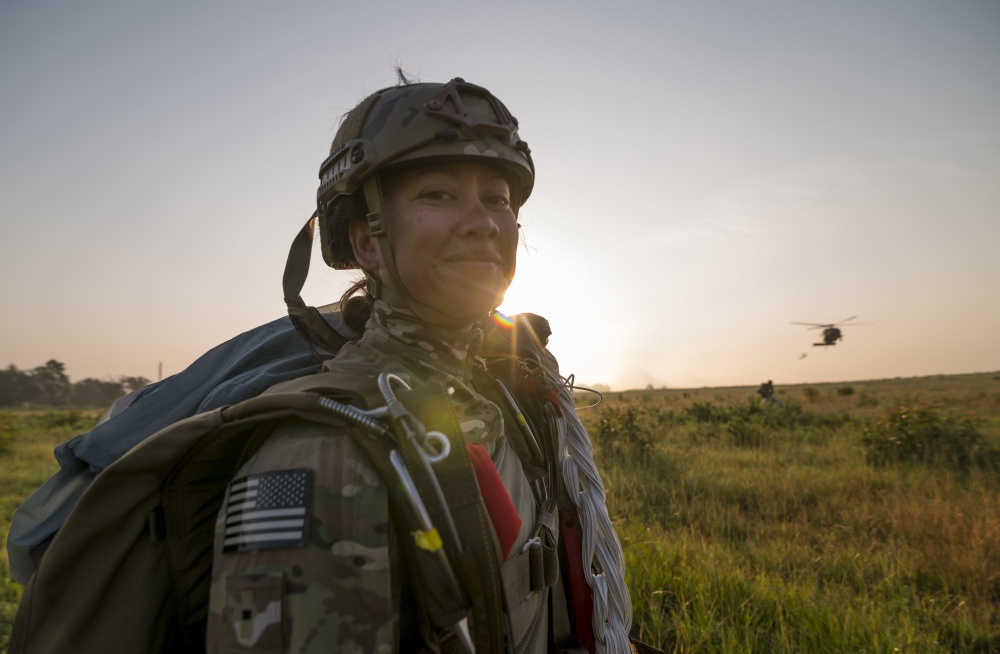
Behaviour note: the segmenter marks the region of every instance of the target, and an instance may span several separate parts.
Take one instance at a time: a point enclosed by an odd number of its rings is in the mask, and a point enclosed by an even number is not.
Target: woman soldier
[[[317,218],[325,262],[336,269],[361,268],[365,277],[342,298],[344,322],[364,336],[343,346],[309,385],[352,397],[385,395],[396,428],[392,453],[347,429],[290,420],[273,429],[231,483],[217,523],[208,635],[208,652],[556,651],[584,645],[592,651],[627,652],[631,610],[622,580],[622,553],[608,518],[586,435],[573,412],[571,397],[543,343],[548,334],[530,333],[527,321],[515,332],[490,319],[514,276],[518,233],[517,213],[532,191],[535,167],[515,119],[489,91],[457,78],[446,84],[406,84],[374,93],[346,115],[320,172]],[[291,250],[284,289],[295,326],[315,344],[333,350],[326,321],[298,297],[306,274],[313,224],[310,220]],[[437,381],[445,393],[413,410],[393,402],[394,392],[427,387]],[[446,412],[461,435],[443,437],[429,427]],[[456,492],[460,478],[477,482]]]

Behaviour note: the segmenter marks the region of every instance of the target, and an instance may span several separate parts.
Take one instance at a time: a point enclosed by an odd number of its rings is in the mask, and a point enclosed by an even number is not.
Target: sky
[[[372,2],[368,3],[231,1],[154,3],[11,0],[0,4],[0,362],[27,370],[54,358],[64,363],[71,379],[174,375],[211,347],[284,313],[280,282],[289,243],[314,208],[317,174],[341,116],[367,94],[395,82],[395,64],[425,82],[461,77],[492,90],[517,117],[538,169],[534,193],[523,209],[518,273],[501,310],[544,314],[554,328],[549,348],[578,383],[623,389],[830,382],[1000,370],[1000,4],[994,0],[679,1]],[[335,300],[353,277],[321,266],[318,250],[302,297],[317,306]],[[858,316],[835,348],[812,347],[819,334],[792,322],[831,323]]]

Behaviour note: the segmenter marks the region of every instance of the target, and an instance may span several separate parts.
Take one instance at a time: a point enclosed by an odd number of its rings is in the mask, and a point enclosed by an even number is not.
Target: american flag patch
[[[311,469],[296,469],[258,474],[234,480],[229,486],[229,495],[225,510],[224,552],[301,546],[304,541],[311,485]]]

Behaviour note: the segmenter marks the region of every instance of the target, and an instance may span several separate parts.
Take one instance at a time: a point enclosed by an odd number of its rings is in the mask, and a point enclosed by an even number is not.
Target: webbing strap
[[[550,595],[550,616],[553,640],[559,654],[589,654],[587,649],[578,643],[574,636],[570,620],[570,614],[565,593],[553,591]]]
[[[513,606],[525,598],[532,592],[531,583],[531,558],[528,552],[521,552],[503,563],[501,567],[501,574],[508,604]]]
[[[306,222],[293,240],[286,263],[282,282],[284,299],[292,325],[306,341],[331,353],[335,353],[348,341],[329,326],[316,307],[307,306],[301,297],[301,292],[308,274],[313,240],[313,234],[317,216],[315,212]]]
[[[574,511],[562,511],[561,516],[561,536],[560,545],[566,566],[566,580],[564,584],[573,610],[572,617],[573,627],[572,631],[580,642],[592,653],[596,651],[595,639],[593,629],[593,592],[585,579],[582,556],[582,545],[583,537],[579,515]]]
[[[298,298],[308,275],[315,224],[318,214],[314,212],[305,223],[296,236],[291,244],[283,275],[282,283],[284,296],[287,302],[289,298]]]
[[[472,601],[473,635],[478,652],[504,652],[510,645],[504,637],[505,606],[499,560],[499,545],[481,495],[462,432],[443,387],[437,383],[428,383],[412,391],[398,393],[399,399],[426,428],[444,433],[451,443],[451,454],[442,461],[433,465],[433,470],[448,505],[444,507],[427,501],[427,508],[435,525],[443,525],[446,521],[442,511],[449,511],[457,530],[461,550],[448,553],[455,566],[455,571]],[[411,471],[420,464],[408,459],[416,454],[404,447],[402,451]],[[433,496],[431,489],[421,488],[421,479],[414,478],[422,497],[429,498]],[[446,550],[450,539],[445,538]]]
[[[370,233],[380,248],[382,259],[392,283],[399,297],[411,297],[407,291],[398,273],[393,255],[392,255],[386,220],[383,214],[382,203],[382,191],[378,175],[372,175],[363,184],[364,195],[368,208],[367,220]],[[376,299],[380,299],[387,289],[380,283],[372,290],[376,291],[373,295]]]
[[[533,593],[532,585],[533,559],[529,552],[523,552],[503,562],[501,570],[508,606],[511,608],[509,613],[511,630],[514,641],[520,644],[527,642],[525,638],[533,627],[537,618],[537,611],[543,609],[541,601],[548,601],[547,597],[526,605],[522,605]],[[525,606],[534,608],[536,610],[525,610]]]
[[[501,566],[501,574],[508,606],[514,606],[526,598],[533,592],[537,592],[555,586],[559,578],[559,561],[554,548],[554,542],[549,538],[549,545],[544,544],[545,537],[534,542],[529,542],[523,551],[505,561]],[[534,534],[544,531],[552,532],[552,528],[557,528],[555,515],[543,509],[539,511]]]
[[[503,384],[491,371],[478,368],[474,368],[473,386],[477,391],[495,404],[502,413],[507,437],[521,464],[529,483],[534,484],[540,480],[544,480],[547,488],[552,488],[552,481],[546,478],[548,472],[545,455],[540,446],[535,435],[527,424],[519,406]],[[540,503],[545,497],[536,497]]]

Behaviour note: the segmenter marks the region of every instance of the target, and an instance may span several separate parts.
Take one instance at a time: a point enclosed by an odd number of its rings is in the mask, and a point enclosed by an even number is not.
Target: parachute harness
[[[411,447],[418,454],[415,458],[419,469],[415,472],[428,482],[435,502],[444,508],[448,505],[431,465],[448,457],[451,452],[449,438],[439,432],[427,430],[397,398],[393,386],[410,391],[409,385],[400,375],[384,372],[377,377],[377,386],[387,405],[371,410],[366,410],[326,397],[320,397],[318,402],[321,407],[365,429],[373,439],[396,434],[396,446],[389,453],[389,462],[396,475],[396,480],[420,526],[411,533],[417,547],[431,555],[447,583],[459,596],[464,592],[443,547],[444,543],[440,531],[434,523],[400,451],[400,447]],[[461,650],[467,654],[475,654],[476,648],[471,635],[468,616],[463,615],[453,625]],[[459,536],[451,515],[445,510],[443,529],[445,535],[453,544],[453,548],[458,550]]]

